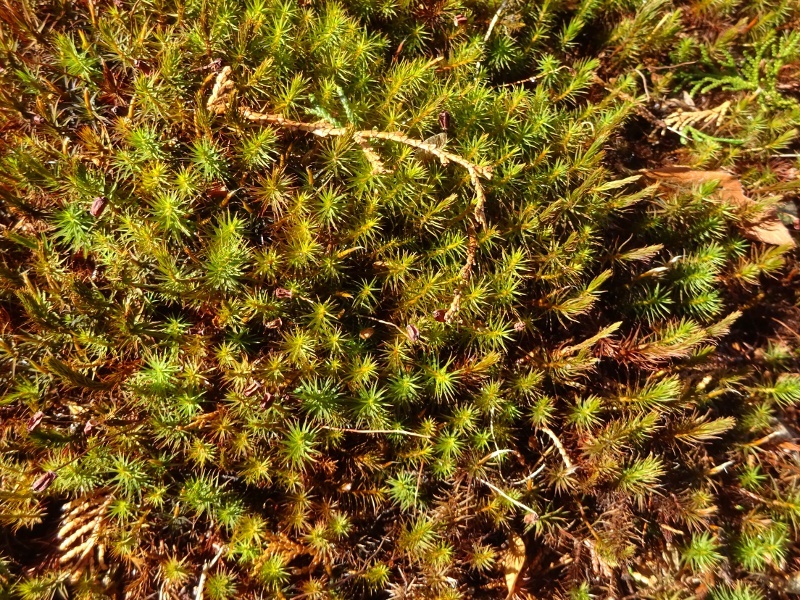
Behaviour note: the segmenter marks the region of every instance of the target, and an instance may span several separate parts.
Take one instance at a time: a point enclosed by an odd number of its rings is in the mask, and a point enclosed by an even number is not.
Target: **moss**
[[[702,586],[716,597],[764,597],[779,593],[797,559],[798,500],[794,437],[800,388],[795,255],[790,248],[752,239],[753,217],[766,207],[792,228],[796,207],[800,15],[793,1],[585,1],[429,2],[227,0],[101,1],[26,0],[0,3],[0,377],[0,525],[5,529],[0,585],[8,597],[271,597],[354,598],[694,596]],[[753,203],[727,204],[714,181],[679,186],[642,177],[637,170],[676,164],[737,172]],[[523,545],[526,559],[509,577],[509,548]]]

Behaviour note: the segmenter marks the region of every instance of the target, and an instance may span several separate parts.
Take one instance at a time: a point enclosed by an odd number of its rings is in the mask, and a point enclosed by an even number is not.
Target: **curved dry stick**
[[[515,506],[524,510],[529,513],[538,517],[538,513],[532,508],[513,498],[496,486],[489,482],[479,477],[475,477],[475,480],[490,488],[493,491]]]
[[[323,426],[325,425],[319,427],[324,430],[339,432],[365,434],[393,434],[404,435],[423,439],[430,440],[431,436],[414,432],[398,429],[363,429],[345,428],[329,426]]]
[[[350,135],[362,148],[371,140],[386,140],[402,144],[425,152],[437,158],[443,166],[452,162],[464,168],[468,173],[475,192],[474,213],[475,218],[482,226],[486,225],[484,206],[487,199],[480,179],[491,179],[492,173],[491,167],[478,165],[454,153],[441,149],[433,144],[410,137],[398,132],[386,132],[373,129],[353,131],[343,127],[336,127],[325,121],[307,123],[286,118],[279,115],[254,111],[244,107],[239,110],[245,119],[255,122],[266,123],[290,130],[303,132],[319,137],[336,137]],[[368,154],[367,157],[374,166],[374,156]]]

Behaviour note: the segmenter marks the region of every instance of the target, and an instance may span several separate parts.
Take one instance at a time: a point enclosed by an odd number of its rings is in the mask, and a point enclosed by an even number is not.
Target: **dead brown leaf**
[[[508,593],[507,598],[512,598],[516,591],[521,574],[525,567],[526,549],[524,541],[520,536],[512,533],[509,542],[508,549],[504,558],[503,567]]]
[[[712,196],[718,201],[744,209],[752,209],[758,204],[753,200],[747,197],[741,183],[735,175],[722,171],[711,171],[693,170],[686,167],[665,167],[658,169],[644,170],[643,174],[648,178],[672,187],[690,189],[699,185],[713,181],[717,181],[719,186]],[[751,218],[745,222],[742,229],[744,234],[751,239],[769,244],[795,246],[795,241],[773,207]]]

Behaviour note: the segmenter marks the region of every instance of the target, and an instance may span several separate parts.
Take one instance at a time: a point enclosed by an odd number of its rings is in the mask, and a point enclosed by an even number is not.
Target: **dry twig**
[[[385,140],[405,145],[425,152],[433,156],[443,165],[451,163],[459,165],[468,172],[475,194],[473,211],[475,218],[482,226],[486,226],[485,209],[486,198],[481,179],[491,180],[492,172],[491,167],[476,164],[456,154],[442,149],[431,143],[406,136],[398,132],[389,132],[374,130],[354,130],[344,127],[337,127],[325,121],[309,123],[294,120],[270,113],[256,111],[242,106],[239,113],[250,122],[267,123],[284,129],[306,133],[322,138],[349,136],[361,147],[373,168],[373,173],[380,173],[386,171],[377,154],[368,143],[373,140]],[[230,78],[231,70],[227,65],[220,71],[207,104],[208,110],[215,114],[221,114],[227,110],[234,87],[233,82]]]
[[[538,516],[535,510],[510,496],[498,487],[487,481],[476,476],[476,480],[489,488],[510,503],[519,508],[520,508],[530,514]]]
[[[254,111],[247,108],[241,108],[240,112],[247,119],[254,122],[267,123],[285,129],[307,133],[319,137],[337,137],[350,135],[362,148],[371,140],[384,140],[402,144],[426,152],[434,157],[443,165],[454,163],[465,169],[468,173],[476,195],[473,211],[476,219],[481,225],[486,226],[484,209],[486,198],[481,179],[491,179],[492,172],[491,167],[478,165],[456,154],[442,149],[433,144],[407,136],[398,132],[387,132],[375,130],[359,130],[353,131],[344,127],[336,127],[325,121],[309,123],[297,121],[273,114]],[[375,169],[376,164],[367,156]]]

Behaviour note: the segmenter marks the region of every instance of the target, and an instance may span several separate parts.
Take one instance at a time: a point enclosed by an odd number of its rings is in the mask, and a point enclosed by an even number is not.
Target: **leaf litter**
[[[718,182],[718,188],[710,195],[713,200],[742,209],[756,209],[759,203],[747,196],[738,178],[733,174],[723,171],[714,171],[694,170],[687,167],[664,167],[641,171],[646,178],[677,188],[691,189],[710,182]],[[762,211],[753,218],[748,218],[741,225],[743,233],[750,239],[772,245],[794,247],[796,243],[788,229],[779,217],[777,209],[773,206]]]

